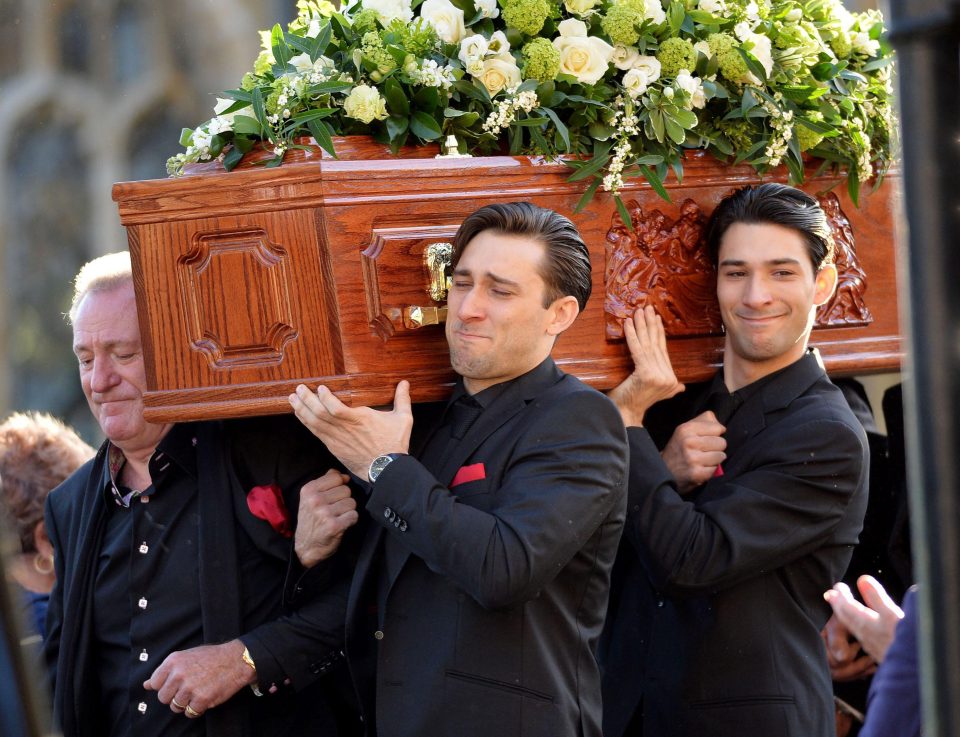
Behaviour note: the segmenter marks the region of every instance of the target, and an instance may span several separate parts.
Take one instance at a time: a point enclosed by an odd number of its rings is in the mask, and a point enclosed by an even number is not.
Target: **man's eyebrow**
[[[516,281],[503,277],[491,272],[486,272],[481,275],[481,278],[485,278],[497,284],[516,288],[520,288],[520,283]],[[458,268],[454,270],[454,276],[460,276],[473,278],[477,278],[470,270]]]
[[[763,262],[763,265],[769,266],[792,265],[799,265],[801,262],[797,259],[789,257],[773,259]],[[736,267],[740,267],[748,265],[747,261],[736,259],[727,259],[720,261],[719,266],[722,267],[731,266]]]

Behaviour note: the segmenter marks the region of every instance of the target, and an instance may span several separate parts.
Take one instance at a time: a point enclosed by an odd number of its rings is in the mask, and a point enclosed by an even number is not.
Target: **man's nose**
[[[90,384],[93,391],[100,393],[105,392],[118,383],[118,377],[111,361],[107,359],[99,358],[94,358]]]
[[[746,286],[743,299],[745,304],[752,306],[762,305],[770,302],[772,298],[770,289],[766,279],[759,275],[751,276]]]
[[[481,296],[476,288],[471,288],[463,295],[457,307],[457,317],[461,320],[469,320],[482,318],[484,313],[483,300]]]

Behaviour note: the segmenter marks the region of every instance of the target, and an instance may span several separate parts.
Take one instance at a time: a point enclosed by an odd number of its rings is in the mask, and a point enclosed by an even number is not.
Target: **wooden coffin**
[[[317,151],[292,153],[298,159],[275,168],[252,166],[226,174],[210,164],[183,178],[116,184],[113,193],[128,233],[147,368],[146,416],[153,421],[189,420],[287,412],[287,396],[299,383],[328,386],[349,404],[389,404],[397,380],[410,379],[414,402],[446,398],[452,381],[442,324],[416,326],[443,317],[443,268],[432,262],[467,214],[490,202],[525,200],[563,212],[575,221],[591,251],[594,266],[593,295],[585,311],[557,343],[554,354],[563,368],[601,390],[615,386],[630,370],[620,320],[638,304],[654,303],[666,320],[672,358],[682,381],[706,379],[721,361],[722,336],[713,292],[715,276],[702,254],[701,237],[704,221],[721,197],[737,186],[760,181],[749,167],[724,167],[705,154],[688,157],[682,184],[668,184],[672,204],[660,199],[641,178],[632,178],[622,194],[633,218],[633,232],[622,224],[611,196],[600,193],[580,215],[572,212],[586,185],[566,181],[571,171],[562,164],[532,157],[434,158],[435,149],[420,147],[399,158],[365,138],[338,140],[339,160]],[[804,189],[819,196],[828,211],[836,237],[841,278],[837,296],[820,310],[813,338],[831,372],[853,374],[899,369],[902,347],[898,329],[894,248],[895,174],[874,192],[863,192],[858,209],[833,177],[810,178]],[[768,179],[785,181],[785,171]]]

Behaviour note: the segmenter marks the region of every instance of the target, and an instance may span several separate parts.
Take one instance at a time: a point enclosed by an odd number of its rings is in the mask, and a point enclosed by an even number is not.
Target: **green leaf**
[[[246,115],[235,115],[233,123],[233,129],[235,134],[243,134],[261,136],[263,128],[256,119]]]
[[[765,139],[758,141],[748,149],[737,154],[734,164],[742,163],[740,162],[751,159],[755,154],[764,149],[765,149],[768,144],[768,140]]]
[[[406,134],[409,128],[409,118],[402,116],[391,116],[386,119],[386,129],[391,142]]]
[[[671,35],[676,36],[678,35],[686,13],[684,6],[681,2],[675,0],[670,4],[667,16],[668,23],[671,30]]]
[[[654,133],[654,136],[658,142],[663,143],[666,137],[664,117],[659,110],[652,110],[650,114],[649,121]]]
[[[685,129],[677,123],[674,119],[668,116],[664,116],[664,122],[667,135],[673,142],[679,145],[683,143],[686,137]]]
[[[540,108],[539,111],[547,115],[553,122],[556,129],[563,141],[567,152],[571,152],[571,146],[568,128],[560,119],[558,115],[550,108]]]
[[[854,81],[863,84],[867,84],[868,82],[867,78],[860,73],[848,70],[844,70],[839,73],[840,78],[850,81]]]
[[[345,82],[337,80],[330,80],[313,85],[308,89],[311,95],[339,92],[352,88],[355,85],[351,82]]]
[[[718,26],[725,22],[724,20],[713,15],[709,12],[697,9],[687,10],[687,15],[696,23],[701,25]]]
[[[410,128],[411,132],[422,140],[427,141],[435,140],[441,137],[442,133],[440,127],[432,116],[422,111],[416,111],[410,119]]]
[[[193,137],[194,129],[188,128],[182,128],[182,129],[179,141],[179,145],[185,148],[191,144]]]
[[[644,177],[661,198],[668,202],[673,203],[669,195],[664,187],[662,179],[652,170],[646,166],[641,166],[640,169]]]
[[[292,55],[284,37],[284,32],[279,24],[275,24],[272,29],[271,34],[271,41],[273,56],[275,61],[275,65],[281,69],[285,70]]]
[[[541,125],[549,121],[547,117],[527,117],[529,118],[519,119],[514,121],[510,124],[511,126],[526,127],[533,127]]]
[[[337,113],[339,111],[335,108],[321,108],[298,113],[289,120],[296,125],[302,125],[312,120],[316,120],[328,117]]]
[[[479,102],[489,104],[491,103],[491,99],[486,89],[481,85],[465,80],[459,80],[453,84],[453,89]]]
[[[577,170],[574,174],[569,177],[567,181],[578,181],[591,176],[606,166],[610,159],[609,153],[611,146],[607,143],[603,143],[598,146],[592,159]]]
[[[886,57],[875,59],[868,62],[862,66],[861,71],[866,72],[871,72],[888,66],[893,63],[893,56],[886,56]]]
[[[269,136],[270,140],[273,140],[272,130],[267,117],[263,95],[262,91],[260,87],[256,87],[253,91],[253,100],[252,100],[255,116],[261,127],[261,134]]]
[[[747,65],[748,69],[756,78],[765,83],[767,80],[766,70],[755,56],[741,47],[736,47],[739,53]]]
[[[665,161],[663,155],[647,154],[636,159],[633,163],[640,165],[656,166],[661,164]]]
[[[231,90],[227,90],[220,93],[224,98],[247,102],[248,104],[252,102],[252,94],[251,92],[239,89],[235,89]]]
[[[313,45],[313,39],[300,36],[296,34],[288,32],[284,34],[284,39],[288,46],[297,51],[310,55]]]
[[[619,194],[613,196],[622,221],[631,233],[635,231],[632,224],[632,219],[623,202]]]
[[[394,78],[390,77],[384,83],[383,89],[387,104],[392,114],[405,117],[409,116],[410,110],[407,97],[398,81]]]
[[[311,120],[306,125],[319,146],[333,157],[338,159],[332,139],[333,130],[330,128],[329,124],[322,120]]]
[[[602,182],[602,179],[598,177],[589,185],[573,210],[574,213],[579,213],[591,202],[596,191]]]
[[[688,130],[696,127],[698,122],[697,115],[692,111],[678,108],[671,112],[669,117],[671,118],[679,125],[683,128]]]
[[[681,159],[678,158],[671,163],[671,167],[677,180],[678,184],[682,184],[684,171],[683,170],[683,164]]]
[[[433,113],[439,107],[440,101],[438,88],[432,87],[421,87],[414,97],[414,103],[415,107],[428,113]]]
[[[848,193],[853,204],[857,207],[859,207],[859,201],[860,183],[858,174],[855,169],[850,169],[848,174],[847,185]]]
[[[818,134],[823,135],[836,135],[838,131],[832,126],[822,122],[809,120],[801,117],[796,119],[797,123]]]
[[[244,156],[244,152],[234,146],[225,154],[222,162],[225,170],[228,171],[232,171],[240,162]]]
[[[325,53],[331,41],[332,35],[332,26],[330,20],[322,20],[320,24],[320,31],[314,41],[313,48],[309,51],[311,59],[315,61]]]

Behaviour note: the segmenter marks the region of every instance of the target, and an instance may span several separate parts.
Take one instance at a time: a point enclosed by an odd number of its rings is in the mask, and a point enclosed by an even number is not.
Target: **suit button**
[[[382,631],[378,630],[374,632],[374,636],[376,640],[381,640],[384,638],[384,634]]]
[[[659,607],[663,607],[664,605],[664,601],[662,598],[657,600],[657,606]]]
[[[392,520],[395,527],[399,528],[401,524],[402,520],[396,517]]]
[[[402,521],[399,527],[399,528],[401,532],[405,532],[407,530],[408,526],[406,521]]]
[[[385,507],[384,512],[384,517],[389,519],[393,513],[393,512],[390,507]]]

